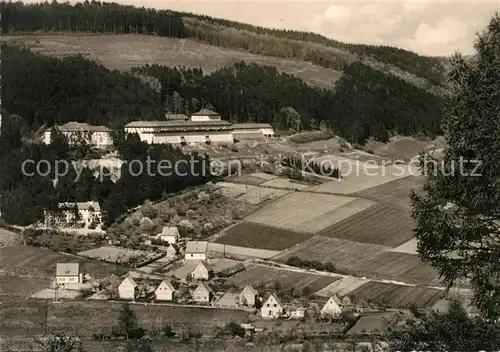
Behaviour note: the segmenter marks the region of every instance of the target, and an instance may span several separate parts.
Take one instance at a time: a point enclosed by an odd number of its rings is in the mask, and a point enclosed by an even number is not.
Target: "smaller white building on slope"
[[[137,283],[132,278],[127,276],[120,284],[118,287],[118,294],[120,299],[133,300],[137,297],[138,289]]]
[[[343,305],[340,299],[335,295],[330,297],[321,310],[321,314],[330,316],[334,317],[338,317],[343,311]]]
[[[249,139],[265,139],[274,137],[275,133],[273,128],[270,124],[248,123],[244,123],[240,124],[233,124],[233,133],[234,139],[242,140]]]
[[[207,254],[208,242],[206,241],[188,241],[187,244],[185,254],[185,260],[202,260],[202,261],[207,259]]]
[[[173,286],[169,280],[163,280],[160,284],[155,291],[155,294],[156,300],[171,301],[174,299],[175,288]]]
[[[83,273],[81,270],[79,263],[56,263],[56,281],[57,285],[65,287],[63,286],[70,284],[79,284],[83,283]]]
[[[161,233],[157,235],[157,238],[167,242],[170,244],[175,244],[178,242],[179,238],[179,232],[177,227],[172,227],[164,226]]]
[[[66,137],[69,145],[76,145],[83,141],[93,147],[100,148],[106,148],[113,145],[113,140],[111,136],[111,129],[105,126],[98,126],[75,122],[69,122],[59,126],[57,125],[47,129],[44,133],[44,143],[48,145],[52,143],[52,132],[57,131]]]
[[[261,314],[262,318],[267,319],[275,319],[281,317],[283,314],[284,306],[278,297],[273,293],[264,301],[264,302],[261,308]]]

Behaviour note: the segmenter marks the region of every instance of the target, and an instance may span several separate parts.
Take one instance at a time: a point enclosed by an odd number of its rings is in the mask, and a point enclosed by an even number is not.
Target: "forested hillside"
[[[330,127],[338,134],[353,142],[362,143],[371,136],[384,142],[392,132],[405,135],[426,134],[432,136],[439,132],[439,121],[441,110],[441,102],[439,98],[402,80],[388,76],[360,63],[353,63],[345,69],[346,74],[339,80],[335,91],[311,87],[298,78],[278,72],[274,67],[240,63],[204,76],[202,69],[172,68],[156,65],[135,68],[129,73],[109,70],[94,62],[82,57],[71,57],[60,59],[35,54],[25,49],[4,45],[1,52],[2,100],[3,107],[12,113],[22,116],[25,124],[34,130],[43,125],[61,124],[70,121],[74,121],[108,125],[114,128],[120,128],[129,121],[140,119],[159,119],[165,108],[175,112],[189,114],[204,106],[211,106],[231,122],[266,122],[274,124],[277,128],[298,130],[318,128],[320,124]],[[291,116],[289,111],[297,111],[296,115]]]
[[[25,5],[21,2],[11,3],[2,3],[2,32],[12,34],[39,31],[57,31],[103,33],[135,33],[183,38],[191,38],[212,45],[259,54],[307,61],[322,66],[342,71],[351,63],[359,61],[372,68],[402,78],[410,83],[437,93],[442,93],[444,67],[442,59],[425,57],[405,50],[383,46],[356,45],[335,41],[313,33],[270,29],[199,15],[132,7],[112,3],[90,2],[86,1],[73,6],[56,2],[31,5]]]

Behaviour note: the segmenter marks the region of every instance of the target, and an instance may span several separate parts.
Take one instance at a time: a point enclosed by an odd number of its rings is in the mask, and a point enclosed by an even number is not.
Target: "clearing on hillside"
[[[288,73],[302,79],[309,84],[325,88],[333,88],[335,81],[342,76],[341,72],[315,65],[308,62],[253,54],[247,52],[227,49],[199,43],[193,40],[129,34],[131,35],[70,35],[64,36],[52,35],[2,36],[2,41],[23,43],[32,50],[41,54],[59,57],[81,54],[85,57],[96,60],[109,69],[128,70],[135,66],[140,66],[153,63],[170,67],[179,66],[179,63],[188,68],[202,68],[205,73],[210,73],[214,71],[243,61],[256,64],[274,66],[278,71]]]
[[[407,209],[411,208],[410,199],[410,194],[412,189],[418,191],[424,183],[426,178],[425,176],[408,176],[403,178],[358,192],[354,195],[361,197],[370,199],[378,202],[385,203],[395,204]]]
[[[248,185],[252,185],[257,186],[267,181],[265,179],[257,177],[252,175],[245,174],[243,175],[239,175],[227,177],[224,179],[229,183],[244,184]]]
[[[293,190],[297,189],[298,190],[304,189],[309,187],[309,185],[291,181],[291,180],[283,178],[275,178],[277,179],[270,180],[265,182],[261,184],[261,186],[268,187],[283,189]]]
[[[308,239],[313,235],[310,234],[297,232],[271,227],[255,223],[243,222],[230,227],[223,236],[218,238],[215,243],[261,249],[275,250],[280,251],[291,247]]]
[[[282,289],[288,289],[292,287],[297,291],[301,291],[308,286],[312,293],[322,289],[333,282],[340,279],[340,277],[326,276],[309,273],[298,272],[284,269],[254,265],[249,267],[244,271],[237,274],[227,281],[230,284],[234,284],[239,288],[243,288],[249,284],[258,289],[263,286],[273,289],[275,288],[277,282]]]
[[[372,281],[362,285],[349,293],[348,295],[368,302],[388,306],[394,308],[409,308],[412,306],[416,306],[422,308],[430,308],[440,299],[444,298],[444,290],[424,287],[406,286],[394,284],[377,282]]]
[[[441,282],[439,280],[438,273],[430,266],[423,263],[417,255],[408,254],[406,253],[386,252],[380,254],[373,258],[362,263],[356,268],[356,272],[360,273],[368,277],[373,278],[392,280],[413,284],[441,286]]]
[[[228,255],[236,257],[242,259],[256,258],[265,259],[269,259],[276,256],[280,253],[279,251],[260,249],[239,246],[235,246],[218,243],[208,243],[208,251],[221,253],[226,256]]]
[[[156,253],[138,250],[134,250],[126,248],[121,248],[115,247],[105,246],[101,247],[92,249],[78,253],[79,256],[100,260],[113,263],[121,264],[126,263],[133,259],[144,260],[158,256]]]
[[[354,271],[362,263],[375,257],[379,254],[389,250],[392,248],[371,244],[367,244],[345,240],[338,239],[319,236],[315,236],[310,239],[295,247],[279,255],[275,259],[285,262],[290,258],[296,256],[303,260],[313,260],[325,263],[333,263],[339,272],[345,272],[349,273]]]
[[[362,211],[319,232],[318,235],[322,236],[349,240],[358,242],[376,244],[391,247],[396,247],[404,243],[413,238],[413,232],[414,224],[412,219],[408,210],[391,204],[376,204],[367,209]]]
[[[260,210],[252,214],[245,219],[248,221],[270,226],[301,232],[314,233],[320,230],[320,226],[329,226],[330,222],[324,218],[330,219],[333,211],[357,199],[356,198],[319,194],[314,194],[303,192],[297,192],[285,196],[278,200],[265,206]],[[343,216],[351,215],[357,211],[355,208],[350,215],[348,210],[343,212]]]
[[[95,260],[81,258],[67,254],[63,254],[43,248],[24,246],[17,247],[6,247],[0,248],[0,271],[4,271],[12,275],[30,275],[40,277],[53,277],[55,274],[56,264],[59,262],[78,262],[82,264],[85,272],[96,278],[101,278],[106,277],[112,274],[119,275],[125,274],[129,269],[121,266],[105,263]]]

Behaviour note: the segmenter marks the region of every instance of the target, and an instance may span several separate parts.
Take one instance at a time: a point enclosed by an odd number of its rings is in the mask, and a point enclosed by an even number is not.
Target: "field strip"
[[[305,231],[313,233],[317,233],[329,227],[362,211],[367,209],[376,203],[372,201],[364,199],[356,199],[336,209],[334,209],[313,219],[307,221],[301,224],[296,230],[299,231]]]
[[[329,297],[335,295],[341,297],[346,295],[353,291],[364,284],[371,280],[352,277],[347,278],[343,278],[339,280],[334,282],[316,293],[318,295],[324,297]]]
[[[393,284],[402,286],[417,287],[425,287],[443,290],[446,288],[442,286],[432,285],[417,285],[417,284],[400,281],[384,279],[369,279],[365,277],[358,277],[350,275],[341,274],[321,271],[316,270],[312,269],[311,270],[303,269],[291,266],[271,260],[256,260],[253,265],[266,266],[272,268],[305,273],[318,275],[344,278],[353,279],[362,279],[367,280],[370,282],[376,282],[388,284]]]
[[[220,244],[221,243],[208,243],[208,251],[230,254],[239,256],[250,257],[254,257],[264,259],[272,258],[281,252],[278,251],[268,250],[263,249],[259,249],[244,247]]]

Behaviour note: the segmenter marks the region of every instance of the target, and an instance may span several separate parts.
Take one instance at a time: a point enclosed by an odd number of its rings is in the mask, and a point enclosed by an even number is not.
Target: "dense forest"
[[[204,75],[202,69],[172,68],[154,65],[135,68],[129,73],[111,71],[96,63],[81,57],[71,57],[60,59],[34,54],[25,49],[4,45],[1,53],[2,99],[3,107],[8,111],[23,117],[26,126],[30,126],[32,131],[43,125],[61,124],[69,121],[86,122],[92,124],[103,124],[119,130],[127,122],[140,119],[151,120],[161,118],[165,109],[175,112],[189,114],[205,106],[212,107],[226,119],[235,122],[268,122],[280,129],[304,130],[318,128],[320,124],[329,127],[337,134],[353,142],[362,143],[371,137],[384,141],[393,133],[408,135],[423,134],[432,136],[439,132],[439,120],[441,112],[441,103],[440,99],[399,79],[375,71],[360,63],[353,63],[346,70],[346,75],[339,80],[336,91],[327,90],[311,87],[296,77],[279,72],[273,67],[241,63]]]
[[[395,73],[388,65],[421,78],[433,85],[443,85],[444,68],[442,59],[422,56],[412,52],[392,47],[342,43],[311,32],[305,32],[265,28],[207,16],[188,13],[149,9],[95,1],[74,4],[53,2],[34,4],[24,4],[20,2],[2,2],[2,32],[11,34],[38,31],[57,31],[126,34],[131,33],[162,36],[191,38],[208,44],[260,54],[304,60],[318,65],[343,71],[345,66],[355,61],[361,61],[377,69],[404,77],[408,75]],[[321,47],[308,45],[310,43],[321,44]]]
[[[143,203],[148,199],[153,201],[192,186],[203,184],[212,179],[209,169],[210,162],[206,156],[196,155],[184,155],[180,149],[165,145],[147,146],[136,134],[125,140],[117,134],[115,142],[121,158],[126,161],[137,160],[141,161],[145,171],[141,173],[138,162],[122,165],[121,178],[114,184],[107,170],[103,170],[102,174],[96,174],[91,169],[80,166],[77,171],[78,164],[72,163],[68,173],[56,180],[55,169],[56,161],[76,162],[75,157],[82,146],[70,148],[64,136],[55,134],[50,145],[23,142],[21,136],[26,124],[21,117],[3,111],[0,144],[0,207],[3,219],[11,224],[28,225],[42,219],[44,209],[55,209],[58,202],[69,202],[95,200],[100,202],[106,215],[105,224],[110,225],[127,210]],[[156,162],[151,162],[149,175],[146,168],[148,156],[150,161],[168,160],[172,166],[181,160],[187,161],[178,165],[179,173],[164,169],[158,171]],[[34,161],[27,164],[23,166],[25,159]],[[45,164],[37,164],[41,160],[46,160]]]

